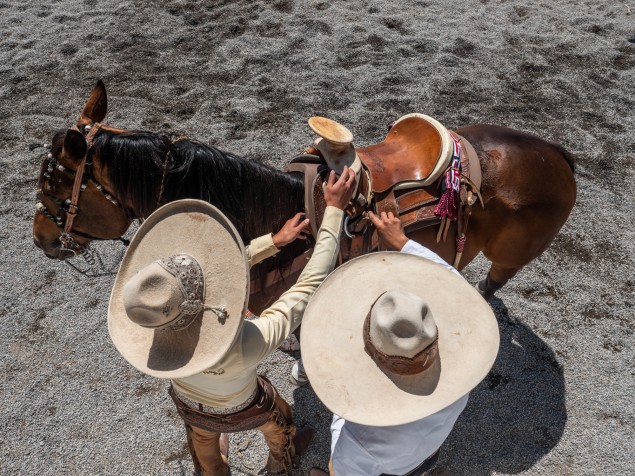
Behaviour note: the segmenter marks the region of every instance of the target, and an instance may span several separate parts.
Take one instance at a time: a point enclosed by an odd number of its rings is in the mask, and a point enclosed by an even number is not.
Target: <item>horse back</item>
[[[458,129],[457,133],[463,136],[473,145],[480,159],[483,176],[482,192],[484,200],[491,200],[497,197],[513,201],[515,207],[535,205],[540,207],[545,203],[550,203],[554,206],[561,205],[569,212],[575,200],[576,188],[574,173],[575,161],[573,156],[560,145],[545,140],[532,134],[500,126],[486,125],[474,125]]]
[[[480,159],[482,172],[481,191],[485,207],[473,206],[470,237],[491,261],[504,263],[509,267],[523,266],[543,252],[566,221],[575,203],[576,197],[576,185],[573,171],[574,165],[573,157],[563,147],[528,133],[504,127],[487,125],[475,125],[456,130],[473,145]]]

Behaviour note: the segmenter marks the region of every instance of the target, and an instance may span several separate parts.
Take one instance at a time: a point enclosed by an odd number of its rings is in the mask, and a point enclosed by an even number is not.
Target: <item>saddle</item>
[[[394,123],[383,141],[377,144],[357,149],[356,152],[372,172],[373,188],[377,193],[385,192],[391,188],[398,189],[422,188],[435,182],[447,167],[451,156],[451,142],[448,131],[442,125],[432,118],[419,114],[410,114],[401,118]]]
[[[437,241],[446,238],[451,221],[458,220],[457,250],[455,267],[459,262],[465,241],[467,222],[472,206],[480,196],[481,170],[476,152],[466,139],[447,129],[433,118],[420,114],[407,114],[393,123],[386,138],[380,143],[356,149],[353,145],[353,136],[347,128],[326,118],[314,117],[309,120],[309,126],[319,137],[303,154],[293,159],[286,171],[303,173],[305,177],[305,209],[316,237],[325,207],[322,196],[322,187],[329,169],[340,173],[346,164],[357,174],[357,189],[346,211],[345,232],[347,236],[342,239],[340,257],[341,262],[379,248],[377,237],[366,215],[369,210],[379,213],[390,211],[399,217],[406,233],[428,226],[440,224]],[[453,185],[458,201],[458,211],[439,214],[440,200],[447,203],[446,187],[439,187],[443,184]]]

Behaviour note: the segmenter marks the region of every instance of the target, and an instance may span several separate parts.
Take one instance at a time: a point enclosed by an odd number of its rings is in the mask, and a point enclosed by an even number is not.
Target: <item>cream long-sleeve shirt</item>
[[[295,285],[286,292],[270,307],[261,313],[258,319],[245,321],[234,344],[223,360],[213,367],[193,376],[172,381],[177,392],[197,402],[218,408],[230,408],[244,403],[253,393],[257,385],[256,368],[261,361],[278,347],[299,325],[310,297],[334,267],[338,249],[343,213],[340,209],[328,206],[326,210],[318,235],[313,254]],[[251,262],[256,263],[258,258],[267,257],[275,254],[267,244],[267,237],[262,237],[250,243]]]
[[[279,249],[274,245],[272,234],[267,234],[252,240],[246,248],[246,252],[248,260],[248,264],[250,268],[264,260],[278,253]]]

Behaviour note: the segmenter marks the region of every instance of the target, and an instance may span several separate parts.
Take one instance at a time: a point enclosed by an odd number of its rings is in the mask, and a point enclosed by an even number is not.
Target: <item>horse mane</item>
[[[167,135],[141,131],[114,133],[104,131],[95,138],[94,147],[101,163],[105,165],[106,173],[116,198],[122,203],[128,203],[135,214],[129,218],[145,219],[156,208],[160,185],[163,180],[162,204],[185,198],[201,199],[215,205],[227,216],[237,229],[245,245],[253,238],[278,231],[288,219],[304,208],[304,188],[302,175],[284,173],[264,164],[188,139],[180,139],[172,142]],[[276,268],[281,269],[288,265],[292,259],[306,249],[306,243],[300,239],[287,246],[271,260],[267,260],[270,264],[265,271]]]

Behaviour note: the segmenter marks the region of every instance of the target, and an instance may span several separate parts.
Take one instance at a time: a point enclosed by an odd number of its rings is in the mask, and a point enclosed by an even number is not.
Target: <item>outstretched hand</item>
[[[355,173],[346,166],[345,166],[342,173],[339,178],[336,179],[336,173],[331,169],[324,192],[324,198],[327,206],[333,206],[343,210],[346,208],[351,199],[355,189],[356,180]]]
[[[282,228],[273,236],[273,242],[276,247],[280,248],[292,242],[297,239],[306,239],[310,233],[309,224],[309,219],[305,217],[305,213],[298,213],[293,217],[286,221]]]
[[[399,218],[394,216],[393,212],[383,212],[379,215],[376,215],[372,212],[368,212],[368,217],[377,230],[381,243],[391,250],[400,251],[408,241],[408,239],[403,231]]]

